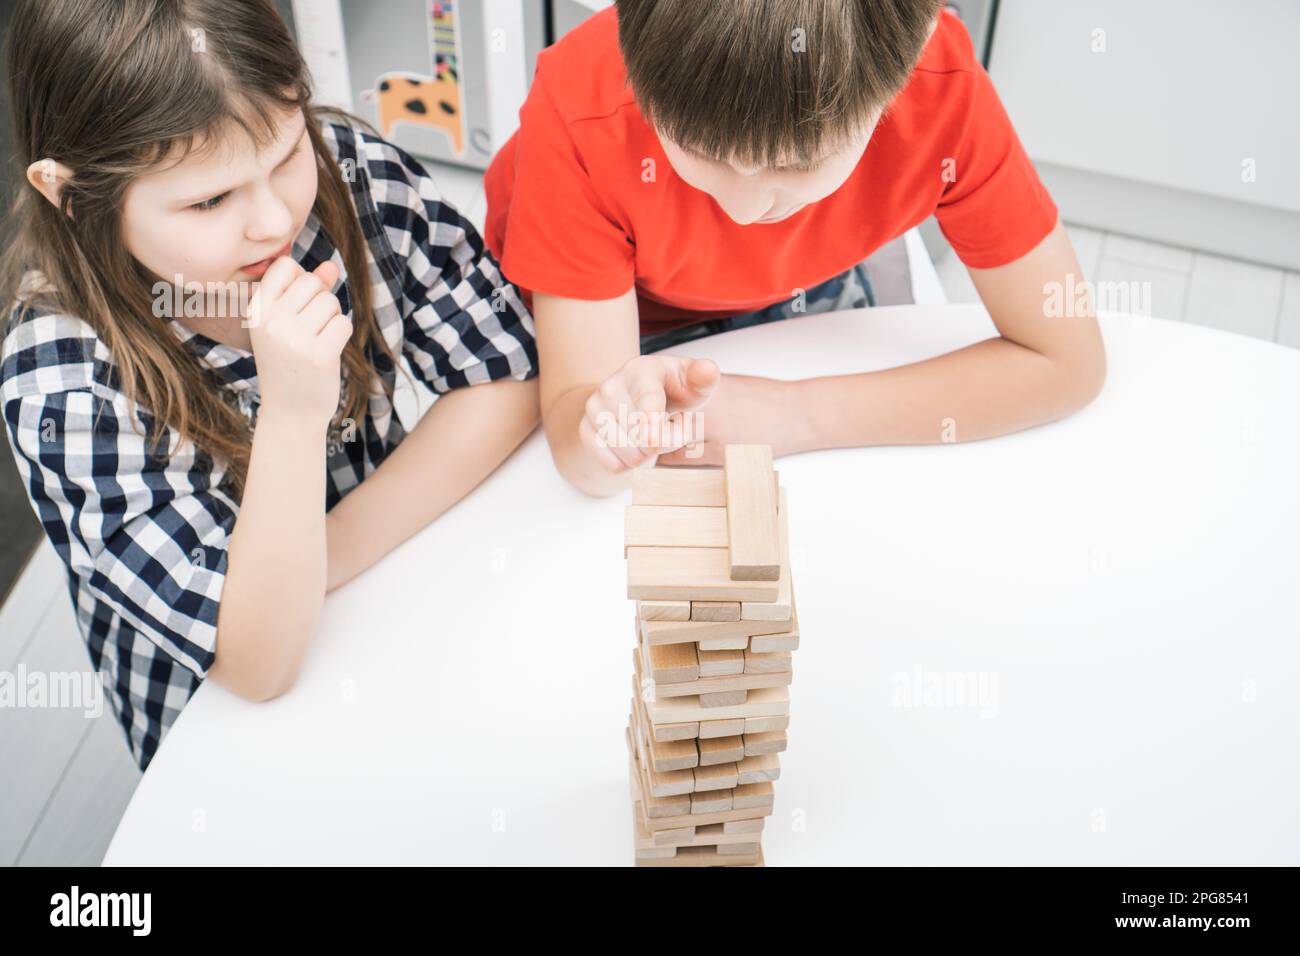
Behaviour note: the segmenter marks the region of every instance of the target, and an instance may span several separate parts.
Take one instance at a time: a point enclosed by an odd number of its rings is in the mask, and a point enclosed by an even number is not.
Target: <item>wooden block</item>
[[[697,827],[684,827],[679,829],[656,831],[650,832],[650,838],[653,845],[662,846],[675,846],[688,845],[693,841]],[[634,804],[637,813],[643,815],[638,801]],[[738,823],[743,821],[733,821]]]
[[[740,621],[741,602],[703,601],[692,601],[691,606],[690,620],[698,622],[736,622]]]
[[[691,601],[637,601],[637,616],[644,621],[689,621],[691,613]]]
[[[748,698],[744,704],[713,707],[702,707],[697,703],[688,703],[690,698],[669,699],[646,702],[647,715],[652,723],[680,723],[693,721],[710,722],[737,718],[789,716],[789,692],[786,686],[771,688],[759,688],[748,693]]]
[[[675,795],[664,797],[655,796],[650,790],[649,782],[645,775],[645,768],[635,757],[634,749],[634,767],[638,776],[638,790],[645,816],[649,819],[660,818],[679,818],[690,814],[690,796]],[[629,728],[629,747],[635,748],[631,741],[631,732]]]
[[[717,854],[724,856],[744,856],[757,858],[759,850],[759,845],[756,841],[746,844],[719,844],[717,847]]]
[[[775,753],[768,753],[759,755],[747,756],[736,764],[739,784],[750,784],[778,780],[780,775],[779,759]]]
[[[632,804],[637,849],[652,849],[677,848],[689,846],[712,846],[754,844],[758,839],[757,835],[762,833],[762,818],[744,821],[732,821],[733,826],[748,826],[748,828],[729,830],[723,829],[729,824],[717,823],[699,827],[687,827],[671,830],[653,832],[646,829],[639,799]]]
[[[643,726],[648,727],[652,738],[658,742],[667,742],[697,738],[700,734],[699,721],[694,721],[657,724],[651,721],[646,707],[641,682],[639,661],[632,677],[633,699]],[[735,732],[742,733],[744,721],[741,721],[741,728]]]
[[[797,609],[797,604],[792,604],[792,613],[790,622],[783,626],[784,630],[776,633],[753,634],[748,645],[748,649],[756,653],[771,653],[783,651],[792,651],[798,649],[799,643],[799,627]],[[757,622],[747,622],[752,624]]]
[[[724,507],[726,502],[722,470],[718,468],[691,467],[687,468],[653,467],[633,470],[632,480],[632,504],[637,505],[708,507]]]
[[[730,650],[742,650],[747,648],[751,639],[739,637],[735,638],[708,639],[699,641],[697,645],[699,649],[707,651]]]
[[[699,706],[707,708],[713,708],[739,705],[747,702],[749,690],[741,688],[732,690],[704,693],[698,694],[697,699]]]
[[[652,769],[661,773],[690,770],[699,765],[699,753],[694,739],[687,739],[671,741],[655,741],[652,736],[646,740]],[[742,744],[742,754],[740,760],[744,757],[744,749]]]
[[[761,848],[748,855],[718,854],[718,847],[704,846],[678,848],[676,854],[670,859],[635,859],[636,867],[686,867],[691,868],[721,866],[764,866],[764,861]]]
[[[788,686],[792,683],[792,671],[782,673],[743,674],[707,678],[701,677],[695,680],[669,683],[654,683],[654,699],[659,700],[690,696],[709,697],[714,698],[724,695],[731,695],[713,704],[700,700],[701,706],[717,706],[730,703],[734,704],[743,703],[747,698],[736,693],[769,687]],[[693,646],[689,645],[668,645],[668,647]]]
[[[694,776],[694,788],[696,792],[722,789],[729,790],[738,785],[738,777],[737,764],[733,763],[697,767],[691,772]]]
[[[745,674],[774,674],[792,672],[792,654],[788,651],[778,651],[767,653],[756,653],[747,649],[743,654],[743,666]],[[703,677],[704,670],[697,657],[697,664],[699,672]]]
[[[640,770],[634,753],[630,749],[629,768],[630,787],[633,800],[642,803],[642,824],[652,835],[664,831],[678,830],[690,827],[701,827],[719,823],[723,824],[770,816],[773,808],[772,800],[766,804],[738,809],[734,808],[734,792],[733,790],[733,810],[701,814],[681,814],[674,816],[651,816],[642,797]],[[755,798],[752,789],[755,785],[740,789],[745,799],[753,803]]]
[[[648,644],[693,643],[704,643],[737,638],[736,648],[748,647],[751,636],[788,632],[791,626],[790,622],[782,623],[759,621],[711,622],[691,621],[652,621],[642,619],[642,637]]]
[[[661,772],[654,769],[652,760],[647,751],[644,731],[634,717],[634,725],[631,729],[637,749],[637,758],[646,782],[647,792],[654,798],[667,798],[694,791],[695,787],[692,769],[684,769]]]
[[[700,678],[734,676],[745,672],[745,657],[746,651],[740,649],[712,650],[699,649],[697,655]]]
[[[684,722],[682,723],[654,725],[654,740],[665,742],[696,738],[700,736],[700,722]]]
[[[658,600],[774,601],[778,592],[778,583],[775,578],[768,580],[732,579],[729,549],[698,547],[632,547],[627,549],[628,581],[627,597],[631,599]]]
[[[693,793],[691,797],[692,815],[728,811],[732,809],[732,794],[730,789],[720,789]]]
[[[734,581],[754,581],[777,582],[780,576],[780,538],[777,523],[777,502],[773,487],[772,448],[765,445],[727,445],[724,449],[724,473],[730,578]],[[776,592],[770,597],[748,598],[741,599],[776,601]]]
[[[771,781],[739,785],[733,789],[733,809],[740,810],[766,809],[770,811],[774,804],[774,790]]]
[[[677,850],[676,846],[667,846],[643,848],[638,846],[635,850],[635,857],[637,861],[663,859],[670,859],[675,857]]]
[[[725,548],[728,540],[727,535],[726,510],[722,508],[663,506],[647,506],[632,504],[625,509],[624,549],[635,546],[696,547]]]
[[[727,737],[742,734],[745,728],[745,718],[719,720],[715,719],[703,720],[698,722],[698,737],[702,740],[715,739],[721,737]]]
[[[781,731],[788,729],[789,723],[789,714],[784,715],[747,718],[744,722],[743,734]]]
[[[727,763],[737,763],[745,758],[744,737],[739,735],[720,738],[702,739],[695,742],[697,746],[697,766],[701,767],[717,765]]]
[[[721,825],[723,832],[727,834],[746,835],[763,832],[764,826],[764,818],[759,817],[745,820],[730,821]]]
[[[788,521],[785,491],[782,487],[779,491],[779,508],[778,517],[780,560],[780,574],[778,578],[778,593],[776,598],[769,602],[742,602],[741,617],[746,620],[763,620],[779,622],[788,622],[791,618],[793,606],[793,598],[790,555]]]
[[[687,682],[694,683],[699,680],[700,671],[695,644],[681,643],[643,647],[647,657],[651,676],[657,686]]]
[[[764,754],[773,754],[786,751],[787,745],[787,734],[783,731],[770,731],[766,732],[747,733],[742,736],[744,756],[752,756]]]
[[[653,833],[665,829],[677,829],[690,825],[701,826],[709,824],[730,822],[759,817],[771,816],[773,804],[761,805],[735,809],[735,795],[733,791],[733,810],[701,814],[683,814],[672,817],[652,817],[645,813],[644,822],[647,829]],[[746,800],[752,802],[755,798],[746,791]]]

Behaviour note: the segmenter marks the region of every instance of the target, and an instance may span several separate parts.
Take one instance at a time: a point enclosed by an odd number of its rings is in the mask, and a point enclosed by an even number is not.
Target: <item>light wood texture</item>
[[[698,694],[697,701],[701,707],[712,708],[735,706],[745,703],[748,698],[748,690],[742,688],[733,690],[704,693]]]
[[[745,672],[745,650],[738,649],[722,650],[711,650],[699,649],[697,653],[701,679],[709,677],[721,677],[737,675]]]
[[[737,622],[741,620],[741,602],[698,601],[692,602],[690,620],[698,622]]]
[[[764,818],[760,817],[743,820],[731,821],[720,825],[724,834],[746,835],[763,832],[764,826]]]
[[[625,554],[628,547],[727,547],[727,535],[726,512],[723,508],[634,505],[626,507],[624,536]]]
[[[694,703],[687,703],[691,698],[659,700],[646,703],[647,714],[653,723],[682,723],[692,721],[710,722],[738,718],[789,716],[789,690],[785,686],[772,688],[760,688],[749,693],[746,702],[742,704],[718,707],[702,707]]]
[[[632,504],[637,505],[711,507],[724,507],[726,502],[722,470],[718,468],[685,468],[654,467],[633,470],[632,479]]]
[[[736,645],[730,648],[703,648],[708,649],[739,649],[748,647],[752,637],[760,635],[786,636],[791,632],[792,622],[745,621],[721,622],[642,620],[642,637],[649,645],[690,642],[703,645],[724,643]]]
[[[648,665],[650,674],[657,687],[682,683],[699,684],[700,671],[695,644],[686,643],[648,646],[641,644],[643,666]]]
[[[696,767],[691,772],[694,776],[694,791],[729,790],[739,785],[737,763],[727,763]]]
[[[733,809],[740,810],[766,809],[770,812],[774,804],[774,789],[770,780],[756,783],[740,784],[733,789]]]
[[[747,733],[742,735],[743,749],[743,756],[751,756],[780,753],[786,750],[788,741],[787,734],[783,731],[770,731],[766,732]]]
[[[790,686],[792,679],[792,671],[787,672],[743,674],[712,678],[700,678],[696,680],[677,683],[655,683],[655,699],[663,699],[696,695],[712,695],[770,687]],[[667,647],[690,647],[692,645],[668,645]],[[667,648],[651,648],[651,652]]]
[[[758,755],[747,756],[736,764],[738,775],[738,783],[742,785],[772,781],[779,779],[780,773],[779,757],[774,753],[767,753]]]
[[[750,650],[745,650],[743,657],[744,674],[774,674],[792,671],[792,655],[790,651],[778,651],[767,653],[756,653]],[[702,664],[699,668],[700,675],[705,676]]]
[[[637,601],[637,608],[638,617],[645,621],[689,621],[691,614],[691,601]]]
[[[712,739],[743,734],[747,721],[743,718],[732,718],[730,719],[714,719],[702,720],[697,723],[699,739]]]
[[[772,448],[765,445],[727,445],[724,449],[724,477],[726,500],[726,518],[731,579],[738,581],[756,581],[777,582],[780,576],[781,564],[779,533],[777,525],[777,503],[773,488]],[[747,600],[776,600],[774,596]]]
[[[789,723],[789,714],[777,716],[753,717],[745,719],[742,733],[747,734],[788,730]]]
[[[646,600],[689,600],[774,601],[778,594],[778,583],[774,576],[771,580],[734,580],[731,575],[730,551],[725,548],[685,547],[632,547],[627,549],[628,579],[628,598]]]
[[[785,489],[781,488],[778,493],[779,507],[778,518],[780,561],[780,574],[778,578],[778,593],[774,600],[769,602],[741,602],[741,619],[786,622],[790,621],[793,608],[792,581],[791,570],[787,502]]]
[[[727,763],[737,763],[745,758],[744,736],[730,736],[697,741],[698,753],[698,762],[696,766],[702,767],[711,766]]]

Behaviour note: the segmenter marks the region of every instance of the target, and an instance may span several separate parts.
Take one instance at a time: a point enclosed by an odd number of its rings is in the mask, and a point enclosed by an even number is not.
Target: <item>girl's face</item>
[[[259,151],[246,133],[237,127],[208,150],[203,142],[177,162],[166,163],[133,181],[124,198],[123,227],[127,248],[142,265],[164,280],[188,283],[252,282],[258,279],[274,258],[287,254],[310,214],[317,192],[316,162],[303,111],[296,109],[277,120],[275,141]]]
[[[759,168],[712,161],[688,153],[661,133],[659,138],[666,155],[676,173],[689,185],[710,195],[731,219],[741,225],[777,222],[830,195],[846,181],[862,156],[878,121],[878,117],[836,150],[827,154],[810,167],[779,166]]]

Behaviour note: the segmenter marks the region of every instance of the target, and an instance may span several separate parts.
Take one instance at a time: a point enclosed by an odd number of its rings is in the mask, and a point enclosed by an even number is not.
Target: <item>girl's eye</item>
[[[209,199],[193,204],[191,208],[202,211],[216,208],[230,193],[223,193]]]

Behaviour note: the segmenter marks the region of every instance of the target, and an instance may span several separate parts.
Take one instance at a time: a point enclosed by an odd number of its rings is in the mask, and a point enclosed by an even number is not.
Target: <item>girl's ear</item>
[[[27,169],[27,178],[30,184],[57,208],[59,204],[61,192],[64,186],[72,176],[72,170],[62,164],[47,158],[31,163]]]

